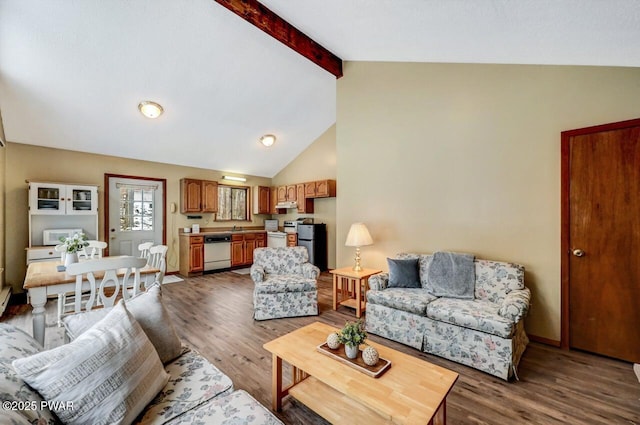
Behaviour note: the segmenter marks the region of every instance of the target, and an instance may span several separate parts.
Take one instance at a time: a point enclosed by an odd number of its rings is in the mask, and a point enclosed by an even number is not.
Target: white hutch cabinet
[[[89,240],[98,239],[98,185],[82,185],[40,182],[29,182],[29,246],[27,250],[27,265],[31,262],[59,258],[60,253],[56,253],[52,245],[46,246],[43,242],[43,231],[51,229],[82,229]]]

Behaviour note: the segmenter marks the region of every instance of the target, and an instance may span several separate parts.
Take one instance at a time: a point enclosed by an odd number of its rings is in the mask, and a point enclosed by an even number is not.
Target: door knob
[[[585,252],[583,250],[579,249],[574,249],[572,252],[574,256],[579,257],[581,257],[585,255]]]

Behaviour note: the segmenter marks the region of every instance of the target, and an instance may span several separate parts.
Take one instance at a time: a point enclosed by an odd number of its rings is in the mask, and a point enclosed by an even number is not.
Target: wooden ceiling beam
[[[255,0],[214,0],[218,3],[295,51],[313,62],[330,73],[339,78],[343,75],[342,68],[342,60],[325,48],[300,31],[262,4]]]

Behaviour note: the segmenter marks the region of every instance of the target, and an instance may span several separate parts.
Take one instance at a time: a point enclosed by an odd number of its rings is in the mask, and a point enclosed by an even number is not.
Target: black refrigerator
[[[297,231],[298,245],[306,247],[309,254],[309,262],[315,265],[322,271],[327,271],[327,237],[326,224],[297,224]]]

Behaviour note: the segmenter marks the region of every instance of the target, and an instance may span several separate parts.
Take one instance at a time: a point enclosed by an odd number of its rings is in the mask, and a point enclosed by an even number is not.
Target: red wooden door
[[[562,132],[563,164],[563,196],[566,200],[563,208],[563,345],[633,362],[640,362],[640,119],[572,131]]]

